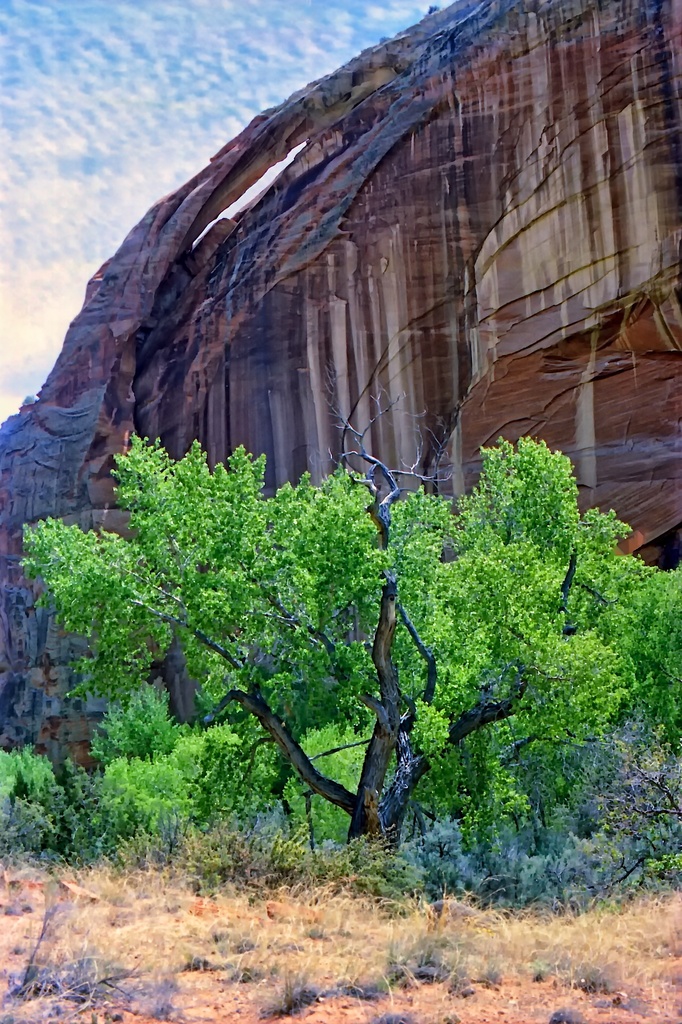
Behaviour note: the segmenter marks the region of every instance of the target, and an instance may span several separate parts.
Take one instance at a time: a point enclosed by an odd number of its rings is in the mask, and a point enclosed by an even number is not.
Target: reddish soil
[[[568,1009],[583,1016],[572,1018],[575,1024],[581,1019],[587,1024],[643,1024],[654,1021],[675,1022],[682,1020],[682,992],[671,1007],[669,992],[660,994],[637,992],[599,996],[566,989],[555,982],[534,983],[517,979],[505,979],[501,985],[492,987],[474,986],[474,994],[465,998],[450,995],[444,985],[422,985],[408,992],[396,990],[391,995],[370,1003],[348,997],[324,998],[319,1002],[298,1012],[294,1019],[311,1024],[370,1024],[386,1015],[393,1015],[392,1024],[457,1024],[528,1024],[535,1021],[547,1024],[554,1011]],[[267,993],[259,987],[250,992],[247,986],[185,976],[181,977],[181,992],[176,1002],[186,1021],[239,1021],[243,1024],[255,1024],[263,1021],[263,1014],[268,1005]],[[122,1019],[128,1024],[152,1024],[154,1018],[124,1014]]]

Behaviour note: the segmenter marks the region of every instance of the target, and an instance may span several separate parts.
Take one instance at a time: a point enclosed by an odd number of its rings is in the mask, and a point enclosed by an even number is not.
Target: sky
[[[429,4],[420,0],[53,0],[0,0],[0,422],[17,410],[25,397],[36,394],[56,359],[68,325],[82,305],[87,280],[156,200],[183,183],[261,110],[279,103],[300,87],[342,65],[362,49],[409,26],[426,14]]]

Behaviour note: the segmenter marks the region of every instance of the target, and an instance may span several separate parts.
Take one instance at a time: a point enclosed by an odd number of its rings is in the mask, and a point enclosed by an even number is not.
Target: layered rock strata
[[[270,488],[309,469],[317,479],[331,468],[339,449],[339,416],[366,423],[377,399],[404,398],[374,428],[370,443],[390,463],[419,461],[427,471],[443,451],[455,494],[476,479],[479,447],[501,436],[538,435],[573,457],[584,504],[612,507],[634,528],[630,544],[669,564],[678,558],[682,517],[680,248],[682,240],[682,0],[487,0],[454,4],[260,115],[187,184],[155,205],[88,285],[85,304],[68,331],[61,355],[34,405],[7,421],[0,432],[0,723],[3,745],[30,742],[51,755],[84,758],[96,705],[66,700],[72,643],[36,603],[20,568],[22,524],[50,514],[97,526],[120,526],[110,475],[113,454],[124,449],[131,431],[158,437],[178,456],[198,437],[215,464],[238,444],[267,455]],[[262,195],[234,214],[231,209],[248,188],[299,146],[296,156]],[[178,704],[185,698],[181,673],[170,669]]]

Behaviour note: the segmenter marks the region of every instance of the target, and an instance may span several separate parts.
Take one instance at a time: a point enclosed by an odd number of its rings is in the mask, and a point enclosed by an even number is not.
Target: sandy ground
[[[237,894],[200,899],[188,889],[151,874],[123,877],[101,871],[59,881],[28,871],[0,874],[0,1024],[75,1020],[93,1024],[149,1024],[153,1021],[206,1022],[238,1021],[242,1024],[291,1016],[310,1024],[525,1024],[555,1020],[559,1024],[639,1024],[643,1022],[682,1022],[682,898],[636,903],[619,912],[594,911],[579,917],[505,916],[452,904],[440,918],[420,906],[401,914],[344,896],[315,893],[264,900]],[[48,990],[42,997],[20,1000],[11,995],[21,980],[47,920],[35,960],[38,983]]]

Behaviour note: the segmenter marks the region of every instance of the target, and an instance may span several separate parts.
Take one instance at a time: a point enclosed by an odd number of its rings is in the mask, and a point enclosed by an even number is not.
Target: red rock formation
[[[268,481],[273,486],[308,469],[319,477],[331,467],[339,443],[334,411],[366,421],[373,397],[405,395],[392,416],[379,421],[371,442],[388,460],[413,459],[416,424],[424,438],[423,464],[434,458],[434,437],[445,440],[456,492],[475,479],[479,446],[500,436],[540,435],[573,457],[584,503],[612,507],[634,527],[632,546],[679,543],[682,518],[680,244],[682,240],[682,0],[487,0],[454,4],[258,117],[190,182],[154,206],[93,280],[38,402],[7,422],[0,433],[0,718],[5,744],[29,740],[55,756],[62,749],[81,757],[94,708],[65,703],[70,641],[35,604],[19,567],[22,524],[51,513],[115,527],[120,520],[112,505],[111,460],[133,430],[160,437],[178,455],[198,436],[216,462],[237,444],[268,455]],[[208,226],[272,166],[305,141],[305,146],[264,194],[230,219]]]

